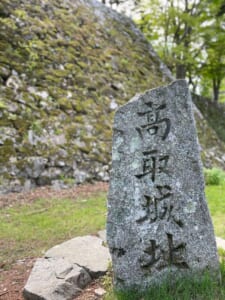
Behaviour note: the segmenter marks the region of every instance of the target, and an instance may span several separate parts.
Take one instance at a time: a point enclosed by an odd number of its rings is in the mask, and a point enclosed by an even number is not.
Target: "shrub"
[[[225,172],[222,170],[218,168],[214,168],[210,169],[204,169],[204,173],[205,181],[206,185],[219,185],[225,182]]]

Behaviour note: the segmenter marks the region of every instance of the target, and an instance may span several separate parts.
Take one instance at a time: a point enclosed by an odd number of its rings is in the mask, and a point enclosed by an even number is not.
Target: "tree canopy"
[[[144,34],[151,42],[162,59],[168,66],[176,78],[186,78],[194,91],[200,91],[206,95],[212,94],[212,99],[217,102],[219,98],[219,92],[225,76],[225,70],[224,66],[225,62],[225,21],[224,17],[225,9],[225,0],[169,0],[165,1],[159,0],[133,0],[139,16],[136,20]],[[110,4],[130,3],[130,0],[109,0]],[[211,88],[208,88],[209,83]]]
[[[225,59],[225,55],[224,51],[225,43],[223,9],[224,1],[220,0],[211,1],[207,0],[186,0],[182,1],[176,0],[169,0],[164,2],[157,0],[141,0],[139,4],[140,18],[139,23],[140,27],[153,44],[161,57],[166,63],[176,77],[177,78],[186,78],[195,92],[197,88],[203,90],[206,81],[211,82],[213,96],[213,100],[218,101],[222,81],[225,76],[224,67]]]

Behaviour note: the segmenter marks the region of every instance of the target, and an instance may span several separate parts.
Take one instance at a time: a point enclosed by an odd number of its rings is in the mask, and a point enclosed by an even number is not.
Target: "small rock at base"
[[[95,291],[95,295],[99,296],[103,296],[106,292],[103,288],[99,288],[95,289],[94,293]]]

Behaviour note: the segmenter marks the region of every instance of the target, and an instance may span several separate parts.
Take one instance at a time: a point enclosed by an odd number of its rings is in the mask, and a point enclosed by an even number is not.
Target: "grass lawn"
[[[82,197],[75,200],[69,199],[41,199],[37,200],[31,204],[20,205],[2,209],[0,213],[0,262],[6,267],[17,260],[27,257],[31,257],[42,256],[45,251],[56,244],[74,237],[90,234],[94,234],[105,227],[106,209],[106,194],[102,192],[87,198]]]
[[[39,199],[29,204],[13,205],[12,207],[2,208],[0,212],[0,258],[1,266],[7,269],[16,260],[28,257],[33,257],[42,256],[46,250],[55,245],[76,236],[91,234],[96,234],[98,230],[105,228],[106,214],[106,192],[100,192],[87,196],[81,196],[75,199]],[[146,300],[150,299],[179,300],[199,300],[203,299],[216,300],[225,300],[225,252],[220,251],[221,261],[221,267],[223,279],[223,283],[220,287],[217,282],[210,281],[210,278],[206,276],[202,282],[196,284],[196,280],[187,279],[176,282],[176,288],[166,284],[150,290],[144,295],[136,295],[134,291],[115,295],[110,289],[111,276],[103,278],[108,284],[109,291],[105,297],[105,300]],[[206,187],[206,195],[214,225],[216,235],[225,239],[225,183],[218,185],[210,185]]]
[[[104,300],[224,300],[225,298],[225,255],[221,264],[221,271],[222,279],[220,284],[217,280],[213,280],[209,274],[205,273],[201,280],[196,276],[176,280],[171,286],[170,279],[159,286],[155,286],[150,289],[144,293],[140,293],[136,291],[116,292],[118,293],[113,292],[111,286],[111,291],[105,296]]]
[[[31,204],[21,205],[1,209],[0,214],[0,261],[9,264],[20,258],[42,255],[46,250],[56,244],[76,236],[90,234],[95,234],[99,230],[105,228],[106,212],[106,193],[102,192],[88,197],[81,197],[75,200],[71,199],[38,199]],[[216,235],[225,239],[225,184],[219,185],[210,185],[206,186],[206,195],[213,222]]]
[[[215,233],[215,235],[225,239],[225,183],[224,183],[220,185],[210,185],[206,186],[206,196],[210,212],[212,217]]]

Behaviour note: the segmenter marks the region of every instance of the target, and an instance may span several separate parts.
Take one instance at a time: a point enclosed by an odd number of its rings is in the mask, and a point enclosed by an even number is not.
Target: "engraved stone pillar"
[[[204,195],[204,183],[195,126],[192,109],[192,101],[186,82],[179,79],[168,86],[151,90],[135,97],[128,103],[120,108],[115,114],[112,156],[112,169],[108,199],[107,239],[112,257],[115,287],[118,289],[131,288],[145,289],[155,283],[159,283],[170,274],[177,276],[209,270],[218,272],[219,266],[216,246],[213,228]]]

